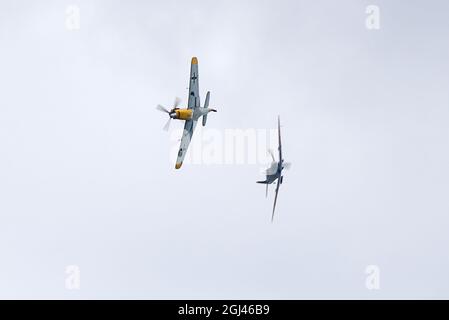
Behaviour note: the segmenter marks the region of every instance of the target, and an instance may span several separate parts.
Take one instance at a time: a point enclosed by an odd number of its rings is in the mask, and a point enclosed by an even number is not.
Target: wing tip
[[[182,162],[178,163],[176,163],[175,168],[176,169],[180,169],[182,165]]]
[[[191,64],[197,65],[198,64],[198,60],[197,57],[192,57]]]

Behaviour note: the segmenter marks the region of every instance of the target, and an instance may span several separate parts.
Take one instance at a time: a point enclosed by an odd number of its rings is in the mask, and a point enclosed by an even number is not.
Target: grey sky
[[[0,298],[363,298],[449,298],[448,219],[449,61],[448,1],[164,1],[0,1],[0,253]],[[265,200],[263,187],[254,182],[260,178],[260,165],[186,165],[177,172],[169,158],[171,136],[161,130],[167,117],[155,110],[157,103],[169,105],[177,95],[186,102],[190,57],[198,56],[202,101],[207,90],[211,90],[211,103],[219,112],[209,116],[208,127],[220,130],[232,128],[275,128],[278,113],[282,118],[285,158],[293,163],[282,184],[274,225],[270,223],[272,196]],[[81,269],[81,290],[69,291],[64,286],[66,265],[78,265]],[[80,31],[67,31],[65,9],[72,3],[81,9]],[[366,6],[373,4],[380,7],[380,30],[370,31],[365,28]],[[369,290],[365,287],[366,265],[380,266],[380,290]],[[173,123],[173,129],[182,127],[181,123]]]

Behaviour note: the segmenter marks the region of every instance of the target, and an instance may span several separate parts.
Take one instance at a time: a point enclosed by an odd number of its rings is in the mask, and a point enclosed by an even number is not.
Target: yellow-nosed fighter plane
[[[169,119],[167,123],[164,127],[165,130],[168,130],[171,119],[185,120],[185,124],[180,146],[175,167],[177,170],[181,167],[190,142],[198,120],[201,116],[203,126],[206,126],[207,116],[208,112],[216,112],[216,110],[208,107],[209,105],[210,92],[207,92],[204,107],[201,107],[200,102],[198,78],[198,61],[196,57],[193,57],[191,61],[190,81],[189,92],[188,105],[187,109],[182,109],[178,108],[180,101],[177,97],[176,99],[173,108],[169,110],[160,105],[156,106],[158,110],[165,112],[169,115]]]

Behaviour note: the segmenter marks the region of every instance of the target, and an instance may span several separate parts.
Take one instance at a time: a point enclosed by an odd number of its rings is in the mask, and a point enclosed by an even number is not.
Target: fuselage
[[[283,167],[279,162],[275,161],[273,162],[272,162],[270,166],[267,170],[266,178],[265,183],[271,184],[272,183],[276,181],[276,179],[280,178],[282,174],[282,171]]]

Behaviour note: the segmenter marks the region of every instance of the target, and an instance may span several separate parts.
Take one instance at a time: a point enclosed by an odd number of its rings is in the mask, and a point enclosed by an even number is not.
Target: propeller
[[[179,104],[180,104],[181,100],[179,97],[175,97],[175,99],[173,109],[174,109],[178,108]]]
[[[167,121],[163,128],[164,131],[168,131],[170,126],[171,120],[172,118],[170,117]]]
[[[269,168],[265,169],[264,174],[267,175],[271,175],[276,173],[277,167],[278,166],[274,167],[270,166]]]
[[[176,97],[174,102],[172,110],[168,110],[168,109],[161,105],[157,105],[156,109],[169,115],[169,118],[163,128],[164,131],[168,131],[169,129],[172,117],[171,118],[171,113],[175,111],[178,107],[181,101],[181,99],[177,97]]]
[[[168,131],[170,126],[171,121],[170,112],[169,110],[164,107],[160,105],[157,105],[157,110],[161,111],[162,112],[167,113],[169,115],[169,119],[168,120],[164,126],[163,129],[164,131]]]
[[[283,162],[283,168],[287,170],[289,170],[291,167],[291,162]]]
[[[170,111],[164,107],[160,105],[159,106],[158,104],[156,109],[162,112],[168,113],[169,115]]]
[[[268,149],[268,152],[271,156],[273,160],[274,163],[275,159],[272,149]]]

